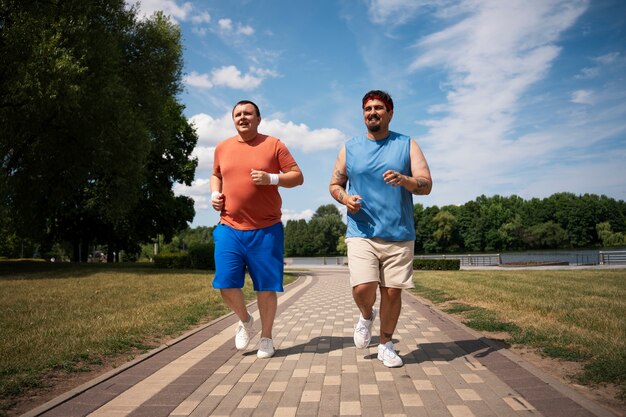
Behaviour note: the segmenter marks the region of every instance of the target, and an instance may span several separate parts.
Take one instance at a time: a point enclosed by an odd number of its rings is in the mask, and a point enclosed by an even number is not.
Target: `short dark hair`
[[[364,108],[366,103],[371,99],[377,99],[381,101],[386,104],[387,111],[393,110],[394,106],[393,101],[391,97],[387,92],[380,90],[371,90],[365,94],[362,100],[362,108]]]
[[[237,106],[244,104],[251,104],[255,108],[257,116],[260,117],[260,111],[257,105],[253,102],[249,100],[242,100],[238,102],[237,102],[233,108],[231,114],[231,115],[234,114],[234,111]]]

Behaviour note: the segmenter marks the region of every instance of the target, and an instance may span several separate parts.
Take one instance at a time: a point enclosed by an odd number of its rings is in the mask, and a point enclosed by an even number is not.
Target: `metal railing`
[[[285,263],[290,266],[307,265],[341,265],[339,266],[347,265],[347,257],[343,256],[334,257],[330,256],[325,257],[285,257]]]
[[[468,254],[464,255],[454,254],[448,254],[446,255],[421,255],[415,256],[415,259],[459,259],[462,266],[492,266],[501,264],[501,254]]]
[[[599,251],[598,255],[599,259],[599,264],[626,264],[626,251]]]

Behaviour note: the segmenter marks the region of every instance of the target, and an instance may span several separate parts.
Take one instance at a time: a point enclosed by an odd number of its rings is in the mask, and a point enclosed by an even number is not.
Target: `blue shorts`
[[[266,291],[283,292],[284,254],[284,231],[282,221],[269,227],[255,230],[238,230],[226,225],[218,224],[213,231],[213,237],[215,245],[214,255],[215,259],[216,271],[213,281],[213,287],[217,289],[240,288],[244,286],[246,266],[251,277],[255,291]]]

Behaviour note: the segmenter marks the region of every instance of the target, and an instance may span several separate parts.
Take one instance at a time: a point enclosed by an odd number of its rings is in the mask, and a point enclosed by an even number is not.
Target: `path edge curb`
[[[469,327],[454,317],[440,310],[433,302],[413,293],[408,289],[404,292],[414,298],[419,302],[455,325],[459,327],[507,358],[535,376],[545,383],[549,385],[560,393],[594,414],[599,417],[619,417],[606,407],[590,399],[543,370],[527,361],[519,355],[503,347],[490,339],[483,334]]]
[[[136,357],[130,361],[126,362],[121,365],[58,396],[37,407],[22,414],[18,417],[36,417],[66,402],[99,384],[131,368],[170,347],[221,321],[229,318],[235,314],[230,312],[198,327],[194,328],[171,340],[151,350]],[[299,272],[297,278],[292,282],[286,285],[285,288],[289,288],[300,281],[307,274]],[[249,307],[255,305],[257,301],[252,301],[245,306]]]

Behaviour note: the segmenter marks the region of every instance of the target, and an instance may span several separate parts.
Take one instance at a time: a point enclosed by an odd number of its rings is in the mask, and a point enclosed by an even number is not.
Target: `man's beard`
[[[381,130],[380,118],[375,116],[374,116],[370,118],[369,121],[377,121],[380,123],[373,125],[371,125],[371,124],[367,126],[369,132],[375,133]]]

